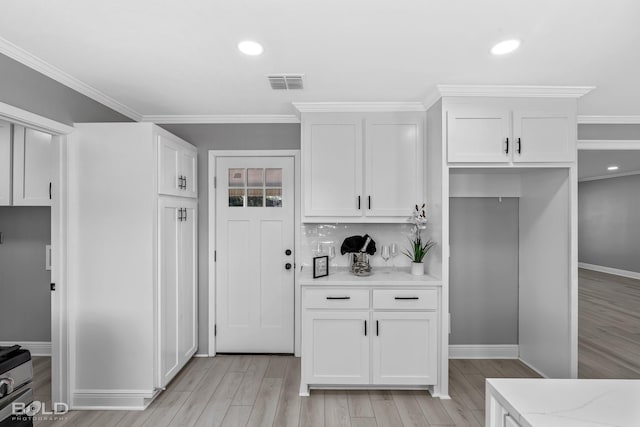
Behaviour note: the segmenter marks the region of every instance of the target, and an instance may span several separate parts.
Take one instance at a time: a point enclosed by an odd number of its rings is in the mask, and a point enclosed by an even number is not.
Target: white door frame
[[[208,159],[208,174],[207,178],[208,194],[208,240],[208,265],[209,269],[208,280],[209,303],[208,340],[208,355],[212,357],[216,355],[216,339],[215,335],[216,311],[216,264],[214,260],[214,252],[216,248],[216,189],[213,184],[216,173],[216,161],[218,157],[294,157],[294,195],[295,199],[294,220],[294,252],[295,256],[294,265],[294,299],[295,303],[294,312],[294,347],[295,355],[299,357],[300,353],[300,293],[298,269],[296,264],[300,264],[298,260],[300,244],[301,210],[300,205],[301,197],[300,150],[209,150]]]
[[[52,172],[52,192],[57,196],[52,199],[51,214],[51,237],[52,257],[51,282],[56,284],[56,290],[51,295],[52,300],[51,311],[51,355],[52,359],[51,370],[52,377],[51,384],[52,402],[61,402],[69,404],[70,400],[69,389],[69,369],[68,326],[67,257],[67,143],[66,136],[74,131],[73,127],[7,104],[0,102],[0,118],[16,124],[42,131],[53,135],[52,139],[54,158]]]

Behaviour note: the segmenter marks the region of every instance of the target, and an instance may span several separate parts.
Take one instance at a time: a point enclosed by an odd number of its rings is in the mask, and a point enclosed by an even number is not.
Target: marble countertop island
[[[487,379],[487,400],[492,395],[505,410],[523,427],[576,427],[601,426],[636,427],[640,426],[640,380],[556,379]]]

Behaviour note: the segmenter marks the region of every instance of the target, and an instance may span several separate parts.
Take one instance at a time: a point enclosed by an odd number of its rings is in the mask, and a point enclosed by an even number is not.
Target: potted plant
[[[412,216],[409,221],[414,224],[414,236],[409,238],[410,248],[402,252],[412,261],[411,273],[414,275],[424,275],[424,265],[423,260],[428,252],[436,243],[431,240],[423,241],[421,237],[421,231],[426,228],[427,221],[424,203],[420,208],[416,205]]]

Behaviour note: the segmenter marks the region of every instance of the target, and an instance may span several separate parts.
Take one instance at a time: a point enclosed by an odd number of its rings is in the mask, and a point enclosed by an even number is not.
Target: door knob
[[[288,270],[290,270],[292,266],[292,264],[290,263],[286,263],[285,265],[285,269]]]
[[[288,249],[286,250],[285,251],[285,255],[290,256],[292,253],[293,252],[289,249]]]

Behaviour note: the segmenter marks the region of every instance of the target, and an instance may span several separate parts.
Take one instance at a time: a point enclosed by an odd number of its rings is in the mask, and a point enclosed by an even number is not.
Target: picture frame
[[[313,278],[317,278],[324,277],[328,276],[329,272],[329,258],[326,254],[325,256],[318,256],[313,258]]]

